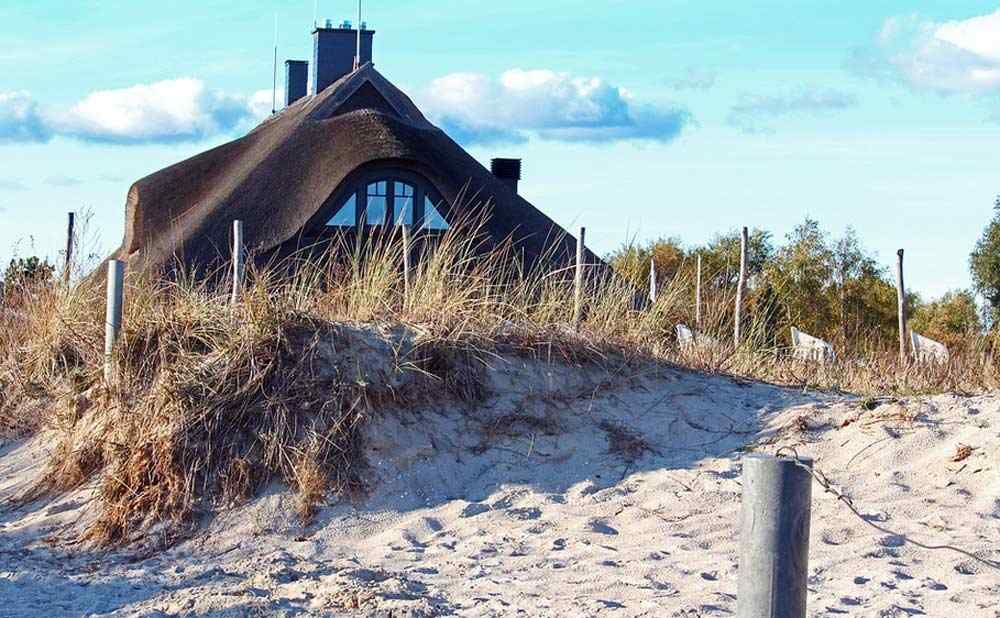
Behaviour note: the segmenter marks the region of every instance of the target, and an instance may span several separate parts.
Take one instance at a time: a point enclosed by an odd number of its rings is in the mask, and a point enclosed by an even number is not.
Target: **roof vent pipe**
[[[491,162],[491,173],[509,187],[514,193],[518,193],[518,183],[521,178],[522,164],[521,159],[501,158],[494,158]]]

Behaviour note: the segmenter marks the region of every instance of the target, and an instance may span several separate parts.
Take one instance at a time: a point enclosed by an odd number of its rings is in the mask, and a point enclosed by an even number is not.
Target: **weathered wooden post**
[[[123,311],[123,294],[125,265],[123,261],[115,260],[109,260],[107,267],[106,329],[105,336],[105,357],[104,374],[105,382],[110,384],[114,377],[114,350],[121,327]]]
[[[807,601],[808,554],[811,502],[811,460],[779,458],[765,455],[747,455],[743,459],[737,618],[805,618]]]
[[[649,293],[649,298],[652,303],[655,303],[657,299],[657,289],[656,272],[655,261],[652,257],[650,260],[650,270]]]
[[[75,212],[68,212],[67,231],[63,279],[64,285],[69,286],[72,269],[73,252],[75,241]]]
[[[748,253],[748,227],[743,227],[741,233],[740,258],[740,268],[737,288],[735,310],[734,337],[734,345],[738,348],[741,343],[741,337],[742,333],[741,328],[742,312],[744,301],[745,290],[747,281]]]
[[[574,326],[578,329],[582,320],[582,305],[584,274],[584,258],[585,236],[585,228],[581,227],[577,242],[576,251],[575,293],[574,300]]]
[[[900,363],[905,363],[907,359],[906,331],[907,325],[907,312],[903,268],[904,250],[900,248],[897,252],[897,290],[898,312],[899,346],[899,355]]]
[[[231,301],[231,305],[235,306],[238,302],[242,292],[245,267],[245,258],[243,228],[243,222],[240,220],[234,220],[233,225],[233,241],[232,250],[233,272],[233,281]]]
[[[402,224],[402,231],[403,268],[404,282],[404,305],[409,303],[411,286],[411,249],[410,226],[406,224]]]
[[[701,330],[701,297],[702,275],[702,257],[700,253],[697,257],[696,291],[695,317],[696,329]]]

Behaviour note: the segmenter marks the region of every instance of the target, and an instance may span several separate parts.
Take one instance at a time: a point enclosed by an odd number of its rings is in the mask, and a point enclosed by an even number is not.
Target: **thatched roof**
[[[300,100],[272,117],[245,136],[136,181],[128,193],[125,238],[115,257],[128,260],[132,268],[167,270],[179,260],[187,266],[206,266],[228,255],[232,220],[243,220],[247,247],[259,255],[274,251],[300,237],[304,229],[324,219],[341,184],[367,166],[388,165],[416,172],[429,180],[447,202],[443,212],[450,221],[465,214],[459,211],[490,207],[489,234],[498,241],[512,236],[528,261],[534,261],[556,242],[558,256],[570,256],[575,244],[557,224],[499,180],[442,131],[428,121],[410,99],[368,64],[317,94]]]

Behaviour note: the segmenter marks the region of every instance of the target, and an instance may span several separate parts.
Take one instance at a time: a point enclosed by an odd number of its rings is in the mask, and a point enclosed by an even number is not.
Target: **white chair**
[[[792,352],[795,357],[804,360],[818,362],[833,362],[836,358],[835,352],[832,345],[820,339],[803,332],[794,327],[791,327],[791,332],[793,348]]]
[[[911,345],[914,357],[921,362],[930,362],[947,363],[949,359],[949,352],[946,346],[941,343],[920,335],[911,330],[910,335]]]

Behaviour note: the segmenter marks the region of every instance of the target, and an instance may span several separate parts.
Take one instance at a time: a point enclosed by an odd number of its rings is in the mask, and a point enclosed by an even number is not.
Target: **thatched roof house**
[[[521,163],[517,160],[495,160],[492,173],[423,116],[412,100],[381,75],[371,63],[371,31],[364,30],[361,58],[354,60],[357,29],[329,26],[314,30],[315,50],[311,94],[306,94],[306,62],[287,62],[286,106],[247,135],[141,179],[128,190],[124,242],[113,257],[130,261],[130,267],[165,271],[177,263],[201,267],[228,258],[232,221],[243,220],[246,247],[259,256],[314,244],[335,232],[404,224],[434,234],[475,209],[489,209],[488,234],[494,241],[513,239],[529,264],[550,253],[563,260],[574,252],[575,242],[555,223],[516,192]]]

